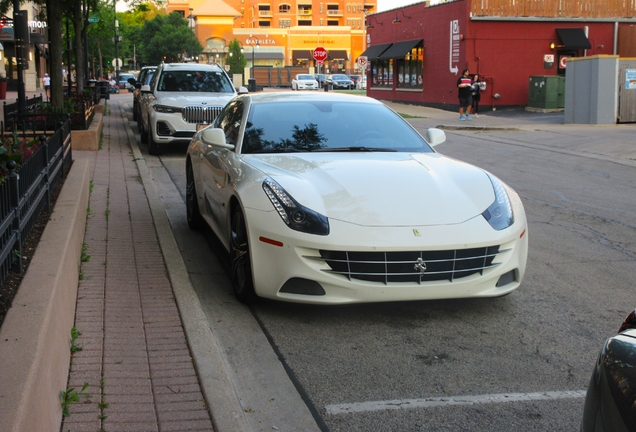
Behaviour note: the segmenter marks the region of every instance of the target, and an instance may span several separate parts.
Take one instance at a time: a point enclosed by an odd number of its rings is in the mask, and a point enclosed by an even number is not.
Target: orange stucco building
[[[349,73],[359,73],[356,60],[366,48],[365,16],[376,11],[377,1],[361,0],[354,1],[280,0],[263,1],[249,0],[168,0],[167,13],[178,11],[191,20],[193,30],[204,49],[197,61],[204,63],[210,62],[225,63],[229,44],[235,37],[243,46],[248,67],[255,66],[269,66],[273,67],[302,66],[328,73],[342,72]],[[322,46],[330,53],[324,64],[318,65],[312,55],[314,48]]]

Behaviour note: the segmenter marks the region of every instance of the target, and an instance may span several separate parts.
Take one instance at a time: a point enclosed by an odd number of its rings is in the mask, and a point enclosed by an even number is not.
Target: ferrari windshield
[[[200,92],[223,93],[233,93],[234,91],[232,84],[224,73],[219,71],[190,71],[178,70],[176,71],[167,71],[160,76],[160,80],[157,87],[157,91],[176,92]]]
[[[384,105],[363,103],[330,101],[291,101],[253,104],[249,113],[242,146],[242,153],[270,153],[322,151],[367,151],[432,152],[431,148],[419,134],[403,119]]]

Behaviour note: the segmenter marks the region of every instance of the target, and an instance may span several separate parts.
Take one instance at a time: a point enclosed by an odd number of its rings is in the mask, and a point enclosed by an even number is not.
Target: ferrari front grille
[[[219,115],[223,108],[222,106],[184,106],[182,110],[182,117],[184,121],[188,123],[203,124],[209,124]]]
[[[388,284],[393,283],[418,283],[447,280],[451,282],[477,273],[482,274],[484,270],[495,267],[498,263],[493,263],[495,256],[500,253],[499,246],[453,250],[427,251],[387,252],[355,252],[320,250],[320,257],[304,256],[310,259],[323,261],[330,267],[324,271],[345,276],[350,280],[354,279]]]

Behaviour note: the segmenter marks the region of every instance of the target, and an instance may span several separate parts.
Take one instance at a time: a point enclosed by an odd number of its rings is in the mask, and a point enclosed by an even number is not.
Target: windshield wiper
[[[310,151],[317,152],[396,152],[399,150],[388,148],[365,147],[361,146],[352,146],[350,147],[326,148],[321,148],[312,150]]]

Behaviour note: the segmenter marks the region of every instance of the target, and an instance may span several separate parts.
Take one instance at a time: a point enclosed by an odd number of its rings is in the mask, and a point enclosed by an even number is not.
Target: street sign
[[[368,57],[366,56],[360,56],[359,58],[358,56],[357,62],[360,68],[366,68],[368,61]]]
[[[314,49],[313,54],[314,59],[318,62],[323,62],[326,60],[328,53],[323,47],[318,47]]]
[[[96,23],[99,22],[99,18],[97,17],[89,17],[88,20],[88,22],[92,23]]]
[[[123,64],[122,60],[118,58],[114,58],[112,61],[112,65],[116,67],[117,67],[117,69],[121,68]]]

